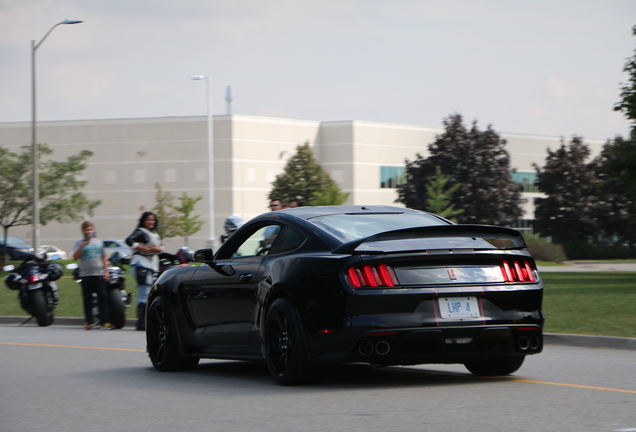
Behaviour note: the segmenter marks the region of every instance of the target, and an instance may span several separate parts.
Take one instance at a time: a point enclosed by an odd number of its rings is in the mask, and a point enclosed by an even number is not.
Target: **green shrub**
[[[625,246],[610,245],[593,243],[584,241],[574,242],[565,245],[565,254],[571,259],[619,259],[636,258],[636,251]]]
[[[528,247],[528,250],[534,258],[534,259],[539,261],[562,262],[567,259],[563,246],[551,243],[547,239],[534,235],[526,235],[524,238]]]

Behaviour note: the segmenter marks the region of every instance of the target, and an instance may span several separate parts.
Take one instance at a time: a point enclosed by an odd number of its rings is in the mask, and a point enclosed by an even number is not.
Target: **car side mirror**
[[[204,249],[200,249],[195,252],[193,258],[195,262],[199,262],[203,263],[212,264],[214,260],[213,257],[213,252],[211,248],[206,248]]]

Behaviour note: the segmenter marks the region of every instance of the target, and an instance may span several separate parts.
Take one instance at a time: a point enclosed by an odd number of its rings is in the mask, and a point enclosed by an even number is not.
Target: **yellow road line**
[[[123,351],[140,352],[146,352],[146,350],[136,349],[115,348],[101,347],[76,346],[70,345],[41,344],[22,343],[0,342],[0,345],[6,345],[29,346],[47,347],[68,348],[86,349],[105,350]]]
[[[498,377],[493,377],[493,379],[505,380],[506,381],[521,382],[537,384],[559,386],[578,388],[606,391],[636,394],[636,390],[630,390],[613,388],[594,386],[573,384],[533,380],[512,378]]]

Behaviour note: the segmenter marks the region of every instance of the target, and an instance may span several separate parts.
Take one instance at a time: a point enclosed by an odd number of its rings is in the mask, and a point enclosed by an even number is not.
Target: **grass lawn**
[[[636,337],[636,272],[586,272],[572,273],[546,272],[541,274],[545,286],[543,308],[546,318],[545,333],[560,333],[628,337]],[[57,281],[60,295],[60,303],[55,311],[55,315],[61,317],[83,317],[81,288],[73,279],[69,270],[65,270],[65,275]],[[16,291],[10,291],[1,281],[0,292],[0,316],[26,316],[25,312],[20,308]],[[136,302],[137,294],[136,285],[127,270],[126,277],[126,291],[134,293],[133,304],[127,311],[127,318],[136,318]],[[0,271],[2,280],[7,273]]]
[[[60,301],[53,314],[58,317],[83,317],[83,303],[80,283],[79,285],[72,277],[72,270],[65,270],[63,277],[57,281],[60,299]],[[29,316],[21,309],[18,298],[18,291],[9,290],[4,283],[4,278],[9,272],[0,271],[0,316]],[[126,318],[136,318],[136,311],[137,289],[132,277],[126,266],[126,283],[125,287],[126,291],[134,293],[133,301],[131,307],[127,308],[126,313]],[[59,261],[65,265],[74,261]],[[16,265],[20,263],[15,263],[10,263]]]
[[[545,331],[549,333],[561,333],[629,337],[636,337],[636,272],[594,272],[550,273],[546,272],[541,274],[545,286],[543,308],[546,319]]]

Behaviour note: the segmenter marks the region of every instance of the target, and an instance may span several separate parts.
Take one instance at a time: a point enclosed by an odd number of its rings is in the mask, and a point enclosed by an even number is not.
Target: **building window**
[[[534,233],[533,230],[533,224],[534,220],[532,219],[519,219],[513,223],[513,224],[509,227],[521,232],[525,235],[531,235]]]
[[[381,180],[380,188],[396,188],[400,185],[405,183],[405,174],[406,170],[405,167],[398,167],[380,166],[380,182]]]
[[[541,192],[535,184],[537,176],[536,172],[515,172],[511,173],[511,177],[514,182],[521,184],[523,188],[522,192]]]

